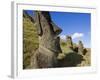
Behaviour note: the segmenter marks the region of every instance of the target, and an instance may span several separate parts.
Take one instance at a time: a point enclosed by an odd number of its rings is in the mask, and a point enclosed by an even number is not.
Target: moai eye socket
[[[59,35],[62,31],[62,29],[57,26],[54,22],[51,22],[52,25],[55,33],[55,35]]]

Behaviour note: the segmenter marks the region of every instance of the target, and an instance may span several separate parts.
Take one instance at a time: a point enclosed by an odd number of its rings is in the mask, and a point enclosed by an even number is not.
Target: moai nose
[[[62,32],[62,29],[58,27],[55,23],[51,22],[52,25],[54,30],[55,34],[58,35]]]

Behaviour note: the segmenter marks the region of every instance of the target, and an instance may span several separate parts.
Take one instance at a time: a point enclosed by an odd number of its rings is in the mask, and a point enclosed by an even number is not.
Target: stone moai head
[[[72,49],[73,48],[73,44],[71,36],[67,36],[66,39],[67,37],[66,41],[67,39],[67,47]]]
[[[79,41],[78,48],[78,52],[79,54],[83,54],[84,48],[82,41]]]
[[[82,49],[84,48],[82,41],[79,41],[79,48],[83,48]]]
[[[38,29],[36,30],[38,30],[39,40],[39,45],[44,47],[52,51],[57,53],[61,53],[62,51],[60,47],[60,39],[58,35],[62,32],[62,28],[61,30],[51,19],[50,13],[46,11],[35,11],[35,21]]]

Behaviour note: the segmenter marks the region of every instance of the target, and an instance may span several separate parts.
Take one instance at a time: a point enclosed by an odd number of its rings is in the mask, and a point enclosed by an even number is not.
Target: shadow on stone
[[[86,47],[83,51],[83,55],[86,55],[87,51]]]
[[[60,60],[58,60],[58,67],[74,67],[78,65],[79,64],[84,60],[82,55],[72,52],[68,53],[67,53],[65,57],[66,58],[64,58]]]

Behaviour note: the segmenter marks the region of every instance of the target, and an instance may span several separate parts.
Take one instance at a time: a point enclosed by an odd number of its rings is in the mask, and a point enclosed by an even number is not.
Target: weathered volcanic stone
[[[58,36],[62,31],[63,30],[59,28],[51,19],[50,13],[45,11],[36,11],[35,14],[35,20],[37,27],[39,38],[39,47],[37,51],[36,51],[34,55],[33,59],[32,63],[33,61],[33,68],[42,68],[55,67],[57,64],[57,57],[58,53],[61,53],[62,51],[60,47],[60,38]]]
[[[67,42],[67,48],[73,49],[73,44],[71,36],[67,36],[67,40],[66,38]]]
[[[79,41],[78,49],[78,53],[82,55],[83,55],[84,49],[84,47],[82,41]]]

